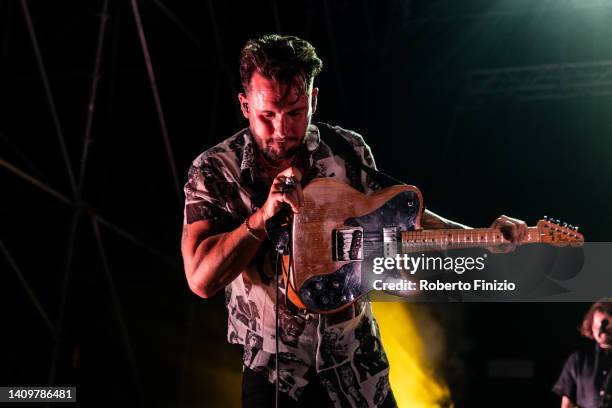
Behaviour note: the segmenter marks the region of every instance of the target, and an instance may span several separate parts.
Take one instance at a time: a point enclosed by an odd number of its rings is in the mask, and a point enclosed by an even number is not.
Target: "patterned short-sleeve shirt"
[[[282,283],[279,304],[279,383],[281,390],[296,400],[312,377],[318,375],[335,407],[376,407],[384,401],[389,391],[388,363],[381,341],[377,324],[368,301],[359,301],[355,305],[335,314],[324,315],[308,314],[295,314],[285,308],[284,289]],[[239,226],[247,216],[257,210],[266,200],[272,182],[254,159],[254,142],[248,127],[201,154],[192,163],[185,188],[184,223],[189,224],[199,220],[209,220],[221,231],[228,231]],[[263,375],[271,382],[276,382],[275,351],[275,288],[273,280],[276,257],[269,245],[264,244],[246,269],[225,288],[226,304],[228,312],[228,342],[243,345],[243,364]],[[311,124],[296,157],[296,166],[304,170],[303,184],[317,177],[334,177],[365,193],[371,193],[380,187],[362,171],[347,163],[322,140],[317,127]],[[334,131],[349,141],[364,164],[376,168],[370,149],[359,134],[334,126]]]

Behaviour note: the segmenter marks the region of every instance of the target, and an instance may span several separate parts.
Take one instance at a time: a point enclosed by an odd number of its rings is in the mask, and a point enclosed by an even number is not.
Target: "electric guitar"
[[[421,230],[423,204],[422,195],[418,188],[408,185],[398,185],[383,189],[371,195],[366,195],[341,182],[331,178],[321,178],[312,180],[304,189],[304,204],[299,213],[293,215],[289,244],[291,256],[284,256],[284,276],[288,299],[297,307],[316,313],[332,313],[347,307],[368,291],[361,286],[361,267],[371,267],[374,257],[417,252],[477,247],[486,247],[509,243],[499,230],[490,228]],[[528,234],[521,243],[545,243],[557,246],[580,246],[585,240],[576,227],[546,217],[534,227],[528,227]]]

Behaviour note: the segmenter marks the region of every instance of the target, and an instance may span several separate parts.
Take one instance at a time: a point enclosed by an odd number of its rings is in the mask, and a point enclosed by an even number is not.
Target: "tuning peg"
[[[548,221],[548,216],[546,215],[544,215],[543,218],[545,221]]]
[[[566,227],[568,227],[569,224],[567,222],[563,222],[563,226]]]
[[[577,232],[579,228],[578,226],[575,226],[575,231]]]
[[[570,229],[574,230],[574,226],[571,224],[567,227]]]
[[[559,225],[560,225],[561,221],[558,219],[556,219],[555,223]]]

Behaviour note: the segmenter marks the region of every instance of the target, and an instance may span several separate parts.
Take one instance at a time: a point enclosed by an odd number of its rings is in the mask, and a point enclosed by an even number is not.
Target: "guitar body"
[[[369,195],[365,195],[344,183],[330,178],[320,178],[310,182],[304,190],[304,205],[298,214],[293,215],[291,238],[291,272],[285,275],[285,279],[289,279],[288,297],[297,307],[319,313],[332,313],[347,307],[367,292],[361,285],[361,267],[371,265],[373,257],[383,256],[383,234],[387,226],[386,234],[419,229],[423,209],[421,192],[415,187],[406,185],[393,186]]]
[[[293,215],[291,230],[279,235],[283,239],[277,240],[277,247],[286,248],[288,242],[291,249],[291,257],[285,257],[283,276],[287,285],[287,297],[296,307],[318,313],[332,313],[347,307],[367,292],[362,282],[362,270],[372,270],[373,260],[378,257],[391,258],[400,253],[480,247],[493,247],[509,243],[500,230],[492,228],[422,230],[421,225],[423,206],[422,195],[416,187],[407,185],[392,186],[370,195],[365,195],[339,181],[329,178],[320,178],[310,182],[304,189],[304,205],[298,214]],[[575,226],[545,217],[536,226],[527,228],[527,233],[518,244],[544,243],[555,246],[581,246],[584,242],[584,237]]]

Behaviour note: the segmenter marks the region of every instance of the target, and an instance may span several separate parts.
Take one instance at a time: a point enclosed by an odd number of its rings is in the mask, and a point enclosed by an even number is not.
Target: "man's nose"
[[[274,134],[279,138],[284,138],[288,135],[289,131],[289,118],[287,115],[281,114],[282,115],[278,115],[274,123]]]

